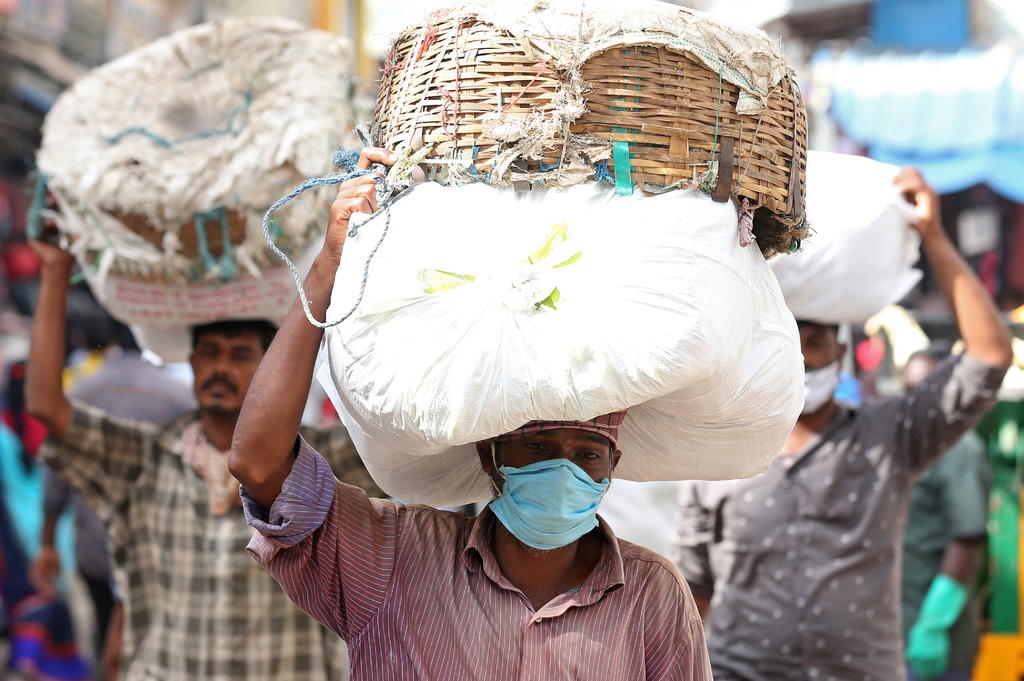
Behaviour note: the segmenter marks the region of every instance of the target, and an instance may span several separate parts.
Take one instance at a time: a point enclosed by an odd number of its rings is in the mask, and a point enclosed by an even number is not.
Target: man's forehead
[[[248,347],[261,344],[260,335],[254,331],[242,331],[230,334],[211,331],[200,334],[196,341],[197,345],[208,344],[220,346],[237,347]]]
[[[611,446],[611,441],[606,437],[598,433],[592,431],[575,428],[559,428],[544,430],[524,436],[520,440],[532,440],[536,439],[547,440],[569,440],[582,441],[607,446]]]
[[[838,336],[838,329],[833,326],[826,325],[809,322],[799,322],[798,327],[801,337],[810,340],[821,340],[836,339]]]

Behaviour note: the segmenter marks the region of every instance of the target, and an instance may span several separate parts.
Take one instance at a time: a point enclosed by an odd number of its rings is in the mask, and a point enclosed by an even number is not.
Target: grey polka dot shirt
[[[1005,372],[965,355],[945,361],[919,387],[902,398],[867,404],[858,409],[840,408],[833,420],[796,455],[778,458],[767,472],[748,480],[685,483],[682,488],[680,521],[675,546],[675,561],[697,597],[712,598],[706,626],[715,681],[898,681],[904,678],[899,594],[901,541],[909,496],[914,480],[991,407]]]

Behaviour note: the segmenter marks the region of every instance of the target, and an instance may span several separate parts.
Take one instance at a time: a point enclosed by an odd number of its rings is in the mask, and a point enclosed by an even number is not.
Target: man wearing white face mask
[[[710,608],[705,621],[715,681],[902,680],[905,675],[900,624],[899,557],[908,499],[916,478],[990,408],[1012,357],[1009,333],[987,293],[944,232],[939,218],[938,197],[915,170],[904,170],[896,179],[897,185],[918,207],[916,224],[927,259],[951,307],[966,348],[965,354],[941,363],[930,376],[903,398],[851,408],[833,401],[845,346],[838,341],[837,327],[806,321],[798,323],[805,364],[805,407],[781,455],[765,473],[750,480],[685,483],[674,557],[702,609]]]
[[[814,413],[831,401],[840,382],[840,366],[837,360],[825,366],[817,369],[805,369],[804,383],[805,387],[805,402],[802,414]]]

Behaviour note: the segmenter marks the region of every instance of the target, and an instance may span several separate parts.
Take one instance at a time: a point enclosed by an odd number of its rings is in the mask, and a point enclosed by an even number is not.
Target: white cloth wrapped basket
[[[326,333],[327,362],[321,376],[370,472],[385,491],[408,502],[453,506],[490,497],[490,484],[480,467],[474,442],[515,429],[533,419],[578,420],[629,407],[618,441],[623,454],[616,476],[634,480],[713,479],[752,476],[762,471],[780,450],[803,404],[802,363],[795,323],[784,304],[774,277],[758,249],[738,246],[737,213],[732,202],[718,203],[699,193],[679,191],[653,197],[617,195],[609,186],[590,183],[563,190],[536,189],[522,194],[481,184],[448,188],[427,182],[394,204],[389,222],[382,216],[359,228],[347,242],[326,321],[339,319],[359,302],[353,315]]]

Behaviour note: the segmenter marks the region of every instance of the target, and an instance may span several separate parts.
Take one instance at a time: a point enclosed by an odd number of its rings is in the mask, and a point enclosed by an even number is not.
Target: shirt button
[[[543,617],[538,617],[540,616],[533,618],[533,623],[540,623],[543,619]]]

